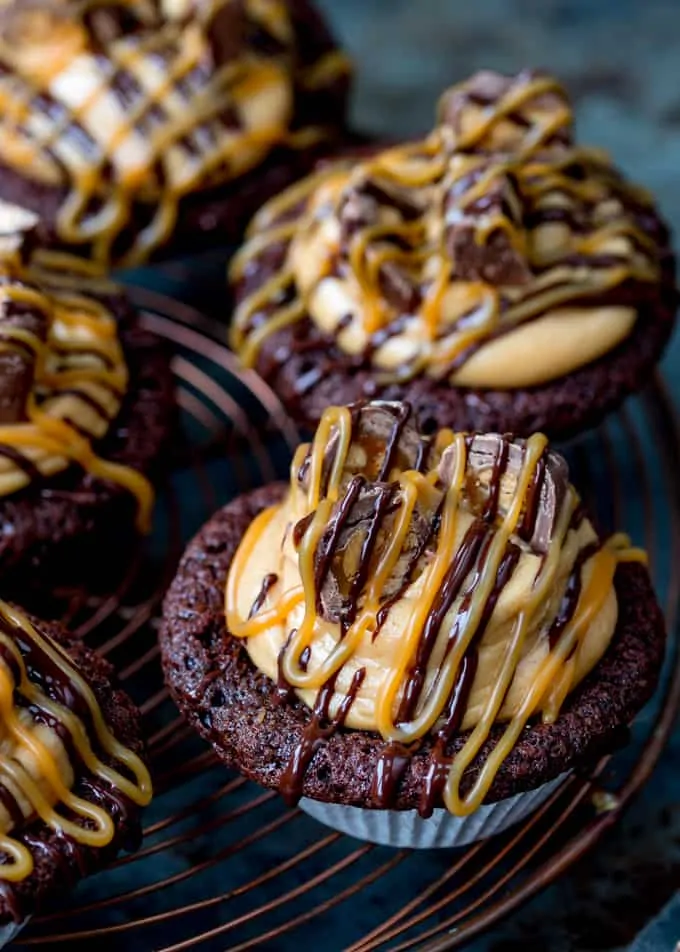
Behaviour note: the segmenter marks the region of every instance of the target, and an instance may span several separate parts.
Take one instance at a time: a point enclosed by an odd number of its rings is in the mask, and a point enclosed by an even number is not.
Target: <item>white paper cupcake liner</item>
[[[461,817],[454,816],[444,809],[437,809],[429,819],[423,819],[413,810],[374,810],[322,802],[304,797],[299,804],[301,809],[318,821],[336,830],[359,839],[392,847],[422,849],[460,847],[497,834],[523,819],[539,807],[567,777],[569,773],[564,773],[553,780],[531,791],[519,794],[496,803],[484,804],[469,816]]]
[[[18,924],[13,923],[0,927],[0,948],[2,948],[10,943],[14,939],[27,922],[23,922]]]

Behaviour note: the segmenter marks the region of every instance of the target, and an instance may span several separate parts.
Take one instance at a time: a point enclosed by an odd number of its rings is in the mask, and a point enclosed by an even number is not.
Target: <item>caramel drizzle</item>
[[[103,437],[119,412],[128,384],[128,372],[118,336],[116,320],[105,305],[95,298],[73,289],[80,284],[77,271],[84,270],[85,282],[96,288],[95,273],[70,256],[45,254],[37,257],[37,267],[6,256],[0,263],[0,298],[7,313],[31,313],[43,318],[48,326],[45,341],[34,330],[4,321],[0,323],[0,347],[27,357],[33,379],[21,419],[0,425],[0,496],[14,493],[40,477],[50,477],[75,462],[97,478],[118,484],[134,495],[137,501],[137,521],[139,530],[148,532],[155,493],[146,477],[127,466],[100,458],[93,449],[92,441]],[[109,286],[100,281],[99,293],[105,293]],[[75,274],[69,270],[75,263]]]
[[[22,69],[9,47],[0,48],[5,74],[0,76],[2,158],[14,167],[56,185],[69,185],[55,224],[64,242],[90,245],[93,258],[106,263],[114,257],[125,267],[140,264],[172,235],[181,199],[192,192],[224,183],[256,166],[275,144],[284,143],[295,149],[307,148],[329,136],[321,125],[290,131],[291,109],[284,104],[267,123],[251,103],[258,96],[293,96],[294,85],[316,92],[350,72],[349,60],[337,50],[330,51],[306,69],[295,65],[294,29],[285,4],[264,5],[253,0],[244,2],[249,21],[274,35],[284,51],[279,55],[265,54],[246,46],[239,55],[215,69],[210,63],[207,29],[200,17],[218,15],[219,8],[235,0],[218,0],[193,10],[189,19],[164,22],[138,5],[139,31],[110,41],[103,57],[88,40],[85,14],[109,4],[95,0],[83,0],[69,16],[64,43],[74,42],[78,48],[63,57],[47,54],[39,69]],[[76,57],[87,58],[87,94],[78,104],[64,101],[58,84]],[[124,235],[138,204],[149,210],[150,221],[132,239]],[[99,128],[95,136],[92,115],[102,107],[112,127],[104,142]],[[117,154],[128,147],[137,157],[118,166]],[[122,237],[129,244],[123,254],[119,245]],[[111,109],[111,96],[115,101],[115,115]]]
[[[7,811],[11,822],[0,827],[0,849],[11,861],[0,865],[0,881],[17,884],[33,871],[32,853],[20,839],[22,825],[34,816],[78,846],[101,848],[112,842],[115,830],[111,815],[101,806],[83,799],[67,787],[56,755],[35,731],[36,723],[44,724],[57,735],[67,753],[75,777],[85,774],[104,797],[127,800],[141,806],[148,804],[152,795],[151,781],[146,767],[137,755],[117,741],[106,724],[94,693],[61,647],[49,637],[39,633],[22,612],[0,601],[0,713],[3,753],[0,765],[0,801]],[[30,719],[19,715],[19,710],[31,712]],[[35,768],[29,772],[25,765],[30,760]],[[117,764],[111,767],[101,756]],[[19,836],[11,835],[15,827]]]
[[[513,495],[504,515],[498,510],[499,486],[507,465],[507,452],[495,460],[486,504],[456,549],[455,540],[468,463],[468,438],[442,430],[437,438],[438,449],[455,446],[455,469],[437,512],[438,529],[434,554],[423,570],[423,589],[404,627],[398,653],[376,696],[377,727],[387,746],[380,759],[372,789],[376,806],[386,807],[395,801],[404,764],[426,737],[432,739],[431,763],[418,810],[427,817],[441,797],[452,814],[468,815],[481,806],[499,768],[530,719],[541,710],[547,723],[555,720],[572,683],[574,654],[612,589],[616,567],[622,561],[644,561],[645,557],[623,534],[584,549],[577,558],[565,597],[547,638],[548,650],[518,711],[507,724],[465,795],[461,793],[462,778],[490,736],[521,658],[524,641],[556,583],[556,574],[567,533],[581,523],[582,511],[576,491],[570,486],[554,527],[551,543],[521,612],[514,622],[497,682],[479,720],[456,755],[450,756],[447,749],[463,720],[477,662],[476,648],[520,556],[516,538],[530,537],[543,473],[547,439],[539,434],[527,439]],[[308,457],[307,517],[302,521],[298,550],[301,585],[283,592],[272,605],[262,604],[244,620],[236,609],[239,585],[256,544],[279,507],[265,510],[254,519],[233,559],[226,586],[225,610],[228,632],[236,638],[255,637],[270,626],[284,624],[292,608],[305,603],[303,623],[291,632],[279,656],[279,688],[318,689],[314,714],[286,770],[284,791],[289,799],[301,794],[305,772],[318,746],[341,725],[360,686],[353,683],[351,698],[343,702],[341,720],[328,709],[339,672],[368,631],[378,638],[384,612],[408,587],[413,566],[406,571],[400,592],[387,603],[382,592],[401,553],[419,494],[438,483],[437,470],[400,472],[394,487],[401,504],[373,573],[363,586],[363,598],[336,644],[313,672],[307,666],[319,624],[318,598],[323,579],[323,560],[314,559],[332,511],[345,504],[353,481],[343,491],[342,476],[353,434],[353,415],[349,408],[332,407],[324,412],[311,448],[302,445],[293,462],[291,480],[297,480],[303,458]],[[443,637],[446,649],[432,686],[425,692],[425,673],[435,647]],[[329,475],[322,475],[331,433],[338,439]],[[363,552],[358,571],[365,571],[370,553]],[[397,413],[390,445],[403,421]],[[460,595],[454,619],[448,614]]]
[[[369,340],[363,358],[369,363],[387,339],[401,334],[406,321],[416,321],[425,336],[419,354],[396,374],[401,379],[425,371],[435,376],[450,377],[487,341],[553,310],[600,296],[631,280],[648,283],[660,279],[655,244],[624,206],[626,201],[648,208],[650,199],[640,190],[620,180],[604,155],[592,149],[572,146],[550,147],[555,134],[572,121],[567,105],[555,115],[524,116],[537,96],[564,92],[556,80],[540,76],[513,88],[486,109],[464,135],[455,136],[452,127],[439,126],[427,139],[388,150],[365,160],[341,162],[301,181],[265,205],[253,221],[245,244],[231,265],[230,279],[238,287],[258,260],[274,247],[281,247],[281,265],[270,279],[242,296],[231,332],[231,343],[247,366],[255,365],[262,343],[275,332],[308,316],[311,292],[300,292],[288,250],[296,234],[313,225],[313,214],[338,216],[344,187],[363,182],[392,185],[413,191],[422,212],[400,223],[359,225],[346,247],[335,248],[319,281],[331,274],[342,278],[349,272],[359,289],[362,305],[333,330],[337,338],[355,320]],[[496,287],[481,281],[459,282],[455,313],[442,322],[443,299],[451,285],[455,261],[445,243],[445,199],[455,193],[455,208],[462,214],[486,195],[495,179],[512,175],[525,201],[531,201],[534,222],[525,232],[502,213],[475,211],[475,241],[483,246],[500,229],[531,265],[532,279],[520,288]],[[397,313],[387,302],[381,286],[381,273],[388,264],[398,264],[414,280],[420,303],[406,314]],[[549,206],[552,196],[563,196],[570,208],[581,201],[597,208],[612,199],[623,199],[624,205],[584,236],[574,233],[567,210]],[[563,221],[571,227],[571,253],[541,257],[529,239],[540,225],[551,220]],[[513,152],[482,153],[485,139],[500,122],[513,122],[522,141]],[[310,207],[319,187],[335,178],[343,185],[334,206],[319,212]],[[606,255],[607,244],[615,237],[629,238],[633,246],[629,254]],[[585,169],[583,181],[568,174],[572,166]],[[395,374],[384,371],[384,382],[394,379]],[[427,228],[434,216],[436,228]]]

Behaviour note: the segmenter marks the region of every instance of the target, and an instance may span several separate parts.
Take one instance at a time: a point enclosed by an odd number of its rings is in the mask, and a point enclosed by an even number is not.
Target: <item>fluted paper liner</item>
[[[322,802],[307,798],[301,800],[299,805],[302,810],[320,822],[338,831],[362,840],[393,847],[418,849],[449,848],[464,846],[500,833],[528,816],[548,799],[569,774],[565,773],[531,791],[519,794],[496,803],[484,804],[467,817],[456,817],[444,809],[436,809],[430,818],[422,819],[415,810],[398,811],[362,808]]]

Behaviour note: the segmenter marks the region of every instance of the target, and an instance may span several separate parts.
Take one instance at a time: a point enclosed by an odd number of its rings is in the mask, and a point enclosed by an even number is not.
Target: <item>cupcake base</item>
[[[165,678],[173,698],[190,725],[211,744],[221,760],[267,788],[280,789],[287,768],[309,724],[310,710],[293,695],[282,704],[274,682],[254,667],[241,640],[229,636],[224,618],[224,587],[231,561],[247,527],[259,512],[281,500],[285,484],[273,484],[237,498],[210,519],[187,548],[165,599],[163,624],[159,636]],[[663,656],[666,629],[646,568],[631,562],[618,567],[615,580],[619,609],[616,632],[609,648],[597,667],[568,697],[555,723],[531,722],[521,734],[511,754],[501,763],[488,797],[497,803],[540,787],[569,770],[589,764],[621,743],[622,733],[656,687]],[[339,729],[316,750],[303,779],[301,795],[320,803],[332,801],[360,808],[371,808],[373,780],[386,743],[377,733]],[[394,807],[401,811],[416,811],[431,762],[432,746],[426,742],[409,759],[396,790]],[[454,757],[470,737],[468,732],[455,736],[446,755]],[[481,756],[485,757],[502,736],[504,725],[496,725]],[[471,770],[464,783],[475,779]]]
[[[127,798],[120,798],[121,809],[115,809],[100,799],[97,791],[84,775],[78,774],[71,790],[86,801],[104,806],[110,814],[114,825],[113,838],[108,845],[100,847],[74,843],[37,818],[23,825],[11,834],[29,849],[33,859],[33,871],[26,877],[16,882],[5,881],[0,890],[0,949],[12,942],[31,917],[53,910],[64,896],[71,895],[78,882],[110,864],[122,850],[137,849],[141,839],[140,808]],[[133,702],[116,683],[114,669],[110,663],[82,642],[74,639],[58,622],[43,622],[29,615],[29,619],[43,635],[48,635],[64,649],[95,695],[105,723],[119,742],[146,760],[140,725],[140,715]]]
[[[469,816],[454,816],[444,809],[436,809],[430,818],[424,819],[414,810],[375,810],[318,801],[305,797],[299,802],[300,809],[323,824],[355,838],[390,847],[417,849],[456,848],[496,835],[524,819],[541,806],[568,776],[567,772],[531,791],[513,796],[495,803],[484,804]]]
[[[677,304],[674,261],[666,228],[661,219],[655,219],[654,228],[660,248],[662,275],[657,293],[650,288],[644,301],[629,288],[622,289],[616,302],[637,308],[638,318],[631,333],[622,343],[601,357],[554,380],[532,387],[502,390],[455,387],[449,381],[422,376],[386,384],[370,363],[340,350],[333,335],[321,331],[307,313],[297,322],[282,327],[263,337],[254,368],[277,394],[297,424],[314,430],[327,406],[347,405],[369,398],[410,402],[419,423],[429,432],[445,427],[467,432],[495,432],[526,436],[542,431],[553,440],[567,440],[597,425],[608,414],[616,410],[626,397],[647,385],[674,329]],[[263,287],[277,273],[286,250],[285,242],[268,244],[266,253],[253,260],[248,278],[234,288],[236,306]]]
[[[64,471],[0,499],[0,594],[48,618],[58,612],[51,597],[62,588],[99,592],[112,591],[124,571],[138,537],[135,527],[136,501],[133,495],[121,486],[95,478],[74,464]],[[175,418],[174,385],[167,345],[140,326],[139,318],[120,294],[105,299],[119,323],[119,331],[130,375],[129,387],[122,405],[106,436],[93,444],[94,451],[104,459],[124,465],[153,478],[161,475]]]

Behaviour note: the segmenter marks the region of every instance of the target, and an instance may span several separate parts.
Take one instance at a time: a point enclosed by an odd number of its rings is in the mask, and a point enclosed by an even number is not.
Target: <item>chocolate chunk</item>
[[[346,189],[338,211],[341,228],[341,240],[348,243],[359,230],[374,224],[378,221],[382,209],[396,213],[402,221],[408,222],[413,221],[422,215],[424,210],[408,190],[376,178],[366,177],[355,182]],[[403,239],[395,235],[393,239],[388,237],[383,240],[394,240],[399,244],[403,244]]]
[[[489,166],[485,165],[454,183],[445,200],[445,245],[452,262],[452,276],[461,280],[486,282],[498,286],[522,285],[531,280],[532,275],[522,249],[525,241],[522,200],[516,180],[511,174],[497,174],[491,176],[481,196],[470,202],[466,202],[466,194],[477,185],[482,177],[489,174]],[[491,230],[489,234],[480,235],[478,229],[486,224],[498,220],[507,223],[508,230],[502,225]]]
[[[359,187],[352,187],[347,190],[339,206],[338,215],[340,223],[342,244],[349,244],[358,231],[376,222],[379,209],[379,204],[375,197],[367,193]]]
[[[504,97],[516,81],[518,77],[509,77],[490,70],[480,70],[472,75],[468,80],[447,90],[440,99],[438,110],[440,124],[450,125],[459,136],[465,129],[465,121],[474,107],[485,107],[494,104]]]
[[[416,199],[413,193],[406,187],[400,187],[393,182],[381,180],[377,178],[368,178],[361,187],[362,193],[371,198],[379,205],[391,207],[398,212],[403,221],[413,221],[420,217],[425,210]]]
[[[394,484],[368,484],[360,477],[355,477],[350,483],[345,494],[335,506],[327,527],[319,541],[315,554],[315,574],[319,613],[329,621],[351,623],[356,610],[358,596],[368,578],[370,553],[365,549],[376,546],[384,511],[395,492]]]
[[[550,451],[543,456],[543,467],[537,469],[534,480],[528,490],[523,523],[521,527],[521,534],[527,538],[533,550],[543,554],[548,551],[557,519],[569,488],[569,475],[567,463],[564,458],[555,452]]]
[[[421,293],[412,276],[407,273],[404,268],[394,261],[387,261],[381,265],[379,270],[380,288],[386,300],[401,314],[413,314],[418,308],[421,298]]]
[[[315,553],[315,567],[317,575],[318,609],[321,615],[329,621],[348,625],[353,622],[366,585],[373,576],[376,563],[391,536],[401,503],[399,483],[380,483],[366,484],[360,477],[352,480],[345,495],[336,505]],[[415,575],[415,565],[431,532],[432,516],[415,506],[400,554],[380,593],[382,602],[393,598],[406,586],[407,580]]]
[[[237,58],[244,50],[246,34],[246,19],[243,0],[233,0],[233,2],[223,3],[219,5],[208,27],[208,36],[215,65],[220,66]]]
[[[492,516],[504,515],[500,494],[500,482],[504,474],[517,478],[524,461],[525,440],[513,440],[498,434],[474,435],[469,444],[467,459],[466,487],[468,498],[475,509],[484,510],[492,496],[494,503]],[[526,494],[523,516],[518,526],[518,534],[527,541],[536,553],[545,554],[549,549],[554,529],[569,487],[568,466],[563,457],[552,451],[546,451],[536,468]],[[443,452],[439,467],[439,474],[444,485],[450,484],[454,470],[456,447],[452,445]],[[490,481],[481,481],[482,473],[490,473]]]
[[[36,351],[23,341],[12,339],[11,328],[18,328],[35,336],[37,345],[46,341],[48,322],[47,314],[35,307],[28,308],[13,301],[11,296],[3,296],[3,286],[11,283],[6,279],[0,279],[0,423],[4,424],[25,420],[27,399],[33,387]]]
[[[408,404],[377,402],[352,407],[353,433],[343,473],[343,494],[334,507],[328,525],[319,542],[315,556],[316,583],[319,596],[318,610],[329,620],[351,625],[365,584],[371,576],[375,562],[390,537],[401,502],[401,490],[398,482],[387,482],[393,473],[423,469],[429,453],[430,440],[422,436],[410,420],[411,412]],[[431,498],[420,497],[414,509],[400,554],[382,590],[383,601],[395,597],[415,575],[418,561],[431,532],[440,494],[433,489]],[[338,447],[339,435],[333,432],[329,441],[324,464],[324,473],[329,474]],[[303,485],[310,468],[303,462],[301,477]]]
[[[376,401],[354,408],[353,444],[363,449],[367,457],[367,461],[362,471],[370,479],[386,479],[394,468],[402,472],[409,469],[421,469],[424,455],[427,451],[428,441],[423,438],[412,421],[410,406],[406,404]]]
[[[429,452],[430,440],[421,435],[411,419],[410,406],[406,403],[392,403],[385,401],[376,401],[370,403],[358,404],[351,408],[353,421],[352,438],[343,474],[345,484],[354,475],[361,474],[371,481],[386,481],[395,468],[400,472],[412,469],[422,469]],[[326,451],[323,468],[322,487],[326,484],[338,447],[339,435],[336,431],[331,434]],[[310,466],[308,453],[298,472],[298,480],[303,488],[307,487]]]
[[[470,79],[446,92],[440,101],[439,110],[439,123],[451,127],[458,137],[466,137],[474,127],[487,119],[490,108],[501,101],[506,95],[529,85],[544,75],[537,71],[524,70],[514,76],[510,77],[491,71],[483,70],[474,74]],[[559,92],[546,92],[530,96],[519,105],[517,109],[503,118],[507,120],[501,137],[498,127],[486,132],[482,138],[469,144],[472,152],[512,151],[521,145],[528,129],[533,126],[533,112],[556,112],[564,108],[567,98]],[[572,140],[571,124],[564,124],[550,139],[549,145],[569,145]]]
[[[11,347],[7,350],[0,350],[0,424],[20,422],[26,419],[26,405],[28,396],[31,390],[32,379],[26,354]]]
[[[500,228],[494,230],[483,243],[477,242],[475,225],[468,225],[450,229],[448,241],[448,251],[453,261],[452,277],[466,281],[482,281],[497,287],[522,285],[531,281],[531,273],[522,257],[514,248],[506,232]]]

